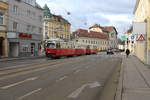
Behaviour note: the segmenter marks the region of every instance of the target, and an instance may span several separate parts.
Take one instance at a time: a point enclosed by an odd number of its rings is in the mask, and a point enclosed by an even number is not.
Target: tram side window
[[[56,48],[61,48],[60,43],[57,43],[56,46]]]
[[[49,48],[56,48],[54,43],[48,43],[47,46]]]

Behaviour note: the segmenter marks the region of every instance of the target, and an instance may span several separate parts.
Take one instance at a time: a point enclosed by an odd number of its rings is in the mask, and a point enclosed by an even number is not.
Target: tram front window
[[[55,44],[53,43],[48,43],[47,46],[47,48],[56,48]]]

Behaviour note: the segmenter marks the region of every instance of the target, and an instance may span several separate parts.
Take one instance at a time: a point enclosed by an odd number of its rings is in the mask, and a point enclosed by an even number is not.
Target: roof
[[[127,34],[131,34],[133,30],[133,27],[131,27],[127,30]]]
[[[53,15],[55,14],[51,15],[56,19],[57,19],[58,22],[61,22],[65,24],[71,24],[67,21],[69,20],[67,20],[61,16],[59,15]]]
[[[48,6],[45,4],[44,8],[42,9],[44,9],[43,14],[44,12],[44,18],[47,18],[51,20],[56,20],[57,21],[64,24],[67,24],[72,25],[67,21],[69,20],[67,20],[61,16],[60,15],[56,15],[52,14]],[[51,18],[52,18],[53,19],[51,19]]]
[[[114,28],[113,26],[105,26],[107,27],[102,27],[103,32],[104,31],[111,32],[115,29]]]
[[[116,34],[118,34],[116,28],[113,26],[101,26],[98,24],[94,24],[94,25],[89,28],[89,29],[94,28],[98,28],[102,29],[103,32],[105,32],[109,33],[115,30],[116,32]]]
[[[98,24],[94,24],[94,25],[89,28],[89,29],[94,28],[103,28]]]
[[[108,39],[108,35],[105,34],[100,32],[89,31],[84,29],[79,29],[77,30],[73,33],[80,37],[85,37],[94,38],[107,39]]]
[[[46,4],[45,5],[45,6],[43,7],[44,11],[43,10],[44,16],[45,17],[51,18],[52,16],[51,12],[50,11],[50,10]]]

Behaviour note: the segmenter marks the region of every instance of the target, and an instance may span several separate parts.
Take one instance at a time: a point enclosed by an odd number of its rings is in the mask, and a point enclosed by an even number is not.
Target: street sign
[[[145,38],[142,33],[137,40],[138,41],[145,41]]]
[[[133,34],[131,37],[131,40],[134,40],[135,36]]]

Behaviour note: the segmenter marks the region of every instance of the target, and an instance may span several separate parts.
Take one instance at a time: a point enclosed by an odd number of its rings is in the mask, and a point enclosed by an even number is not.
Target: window
[[[35,26],[32,26],[32,27],[31,31],[34,32]]]
[[[39,19],[41,22],[42,20],[42,16],[40,14]]]
[[[17,30],[18,24],[17,22],[13,22],[13,30]]]
[[[13,11],[16,15],[18,11],[18,6],[14,5],[13,7]]]
[[[27,29],[26,29],[29,33],[31,26],[29,25],[27,25]]]
[[[3,13],[0,13],[0,24],[3,24]]]
[[[30,16],[31,12],[30,10],[27,10],[27,15]]]
[[[42,28],[39,28],[39,33],[42,33]]]
[[[36,13],[34,12],[32,12],[32,16],[35,17],[36,15]]]

